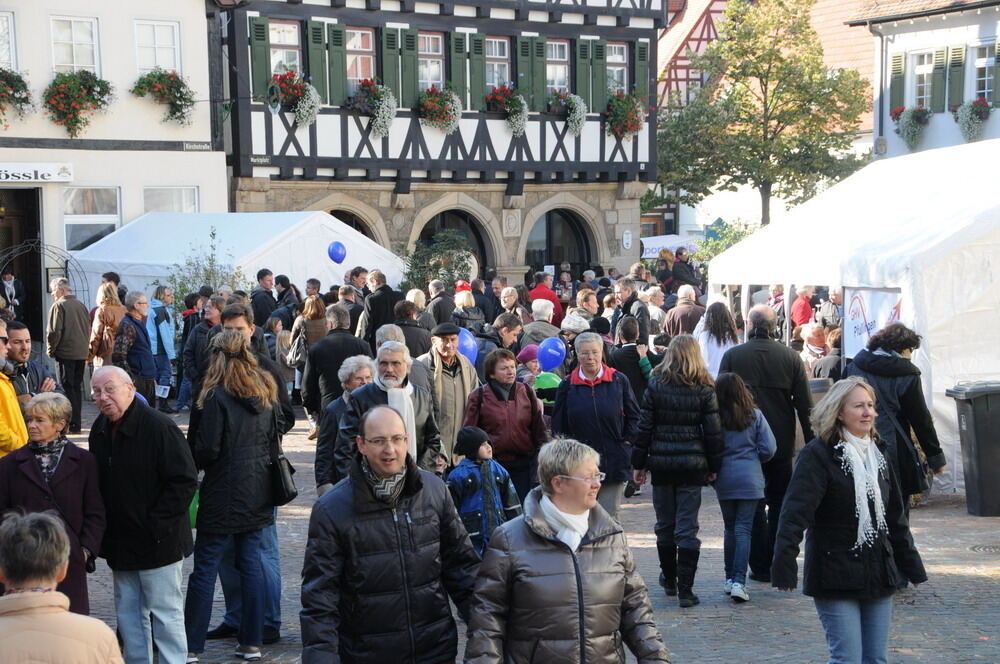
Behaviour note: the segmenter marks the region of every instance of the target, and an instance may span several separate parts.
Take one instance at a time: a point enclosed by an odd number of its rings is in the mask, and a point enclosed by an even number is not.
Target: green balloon
[[[555,400],[556,390],[562,380],[559,376],[551,372],[541,372],[535,379],[534,388],[539,399],[543,402],[550,405],[554,404]]]

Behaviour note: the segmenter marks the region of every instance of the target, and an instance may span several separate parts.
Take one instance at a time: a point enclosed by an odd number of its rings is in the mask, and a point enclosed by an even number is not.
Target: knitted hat
[[[519,363],[525,364],[530,361],[537,360],[538,354],[538,345],[534,344],[531,344],[524,347],[516,356]]]
[[[578,334],[589,331],[590,329],[590,324],[582,317],[576,314],[569,314],[564,317],[561,326],[561,330]]]
[[[483,442],[490,442],[489,436],[485,431],[480,428],[472,426],[465,426],[457,433],[456,443],[453,449],[454,454],[463,456],[473,460],[477,460],[479,448]]]
[[[465,280],[457,280],[454,285],[456,293],[464,291],[470,291],[472,290],[471,286],[469,282]]]
[[[596,316],[590,323],[590,330],[603,335],[609,335],[611,331],[610,321],[608,319],[601,316]]]

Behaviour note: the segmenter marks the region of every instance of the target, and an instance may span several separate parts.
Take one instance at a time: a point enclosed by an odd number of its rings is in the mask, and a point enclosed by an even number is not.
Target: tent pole
[[[749,305],[750,301],[750,283],[740,285],[742,289],[740,306],[744,324],[744,342],[747,338]]]
[[[793,328],[791,318],[791,306],[792,284],[787,284],[784,286],[785,292],[785,296],[783,304],[785,316],[784,342],[786,346],[791,347],[791,332]]]

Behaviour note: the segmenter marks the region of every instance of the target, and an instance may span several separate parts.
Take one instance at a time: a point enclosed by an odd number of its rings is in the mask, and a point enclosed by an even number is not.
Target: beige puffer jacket
[[[624,645],[628,645],[640,664],[671,661],[655,625],[646,587],[635,569],[635,563],[621,527],[598,505],[591,510],[588,531],[575,555],[558,539],[540,509],[541,487],[534,488],[525,499],[523,515],[495,529],[477,578],[465,660],[466,664],[624,664]]]

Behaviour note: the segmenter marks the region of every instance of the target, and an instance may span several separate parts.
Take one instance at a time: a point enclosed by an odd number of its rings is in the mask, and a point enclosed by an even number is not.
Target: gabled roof
[[[848,25],[860,25],[870,22],[876,23],[959,11],[997,5],[1000,4],[1000,0],[867,0],[863,5],[859,13],[848,21]]]

